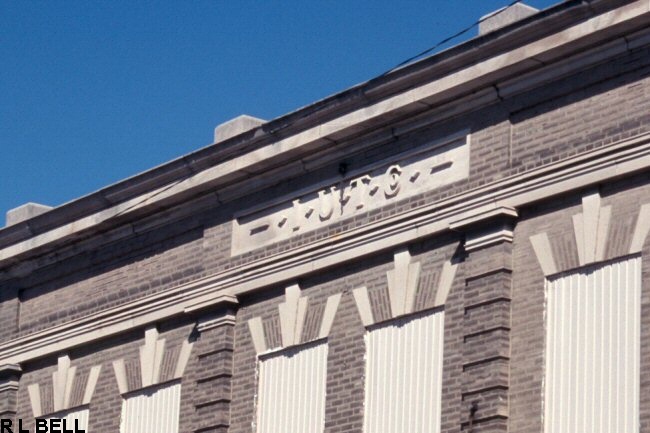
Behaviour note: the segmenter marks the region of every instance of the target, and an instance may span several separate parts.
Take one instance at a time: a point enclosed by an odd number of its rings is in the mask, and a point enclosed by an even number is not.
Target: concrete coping
[[[20,206],[10,210],[6,214],[6,225],[7,227],[24,221],[53,209],[53,207],[41,204],[29,202]]]
[[[504,27],[517,21],[521,20],[537,13],[539,10],[523,3],[517,3],[509,7],[499,9],[481,17],[481,21],[479,24],[479,35],[483,35]]]

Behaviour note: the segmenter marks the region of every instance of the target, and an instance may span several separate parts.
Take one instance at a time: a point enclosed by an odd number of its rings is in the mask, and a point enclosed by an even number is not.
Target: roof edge
[[[431,81],[432,70],[443,75],[476,60],[476,52],[480,47],[483,58],[509,50],[528,41],[540,39],[558,30],[549,26],[549,20],[563,28],[576,24],[613,8],[635,2],[628,0],[594,0],[590,1],[570,0],[488,34],[478,37],[415,63],[385,74],[275,119],[263,125],[228,139],[216,146],[211,145],[62,205],[43,214],[0,230],[0,248],[17,243],[75,220],[127,202],[135,197],[169,186],[183,179],[259,148],[263,145],[289,137],[343,113],[348,113],[359,105],[359,101],[367,103],[369,99],[378,101],[404,91],[416,82]]]

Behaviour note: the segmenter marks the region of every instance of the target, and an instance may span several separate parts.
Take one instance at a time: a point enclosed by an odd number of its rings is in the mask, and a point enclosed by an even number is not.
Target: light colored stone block
[[[586,262],[585,254],[584,235],[584,221],[583,214],[579,213],[572,217],[574,231],[579,261],[579,263],[582,267]]]
[[[31,202],[25,204],[10,210],[6,214],[6,226],[10,226],[27,220],[53,209],[51,206],[49,206]]]
[[[646,203],[640,208],[634,232],[631,243],[629,253],[637,253],[642,251],[647,235],[650,230],[650,203]]]
[[[434,305],[436,306],[441,306],[445,304],[449,293],[453,283],[458,265],[458,263],[452,263],[450,259],[444,263],[440,276],[438,286],[436,293]]]
[[[357,214],[382,207],[394,202],[467,178],[469,174],[470,136],[468,130],[463,130],[438,140],[432,141],[396,156],[390,160],[381,161],[371,166],[347,174],[343,182],[339,178],[323,180],[316,188],[299,191],[275,201],[243,211],[233,222],[232,255],[237,254],[323,227]]]
[[[124,394],[128,392],[128,384],[126,372],[125,364],[123,359],[118,359],[113,362],[113,367],[120,394]]]
[[[368,292],[366,287],[360,287],[353,290],[353,296],[363,324],[366,328],[374,323],[374,320],[369,298]]]
[[[32,384],[28,386],[28,393],[33,414],[35,418],[42,416],[42,411],[40,391],[40,386],[37,384]]]
[[[90,371],[89,376],[87,381],[83,398],[82,404],[86,405],[90,403],[92,399],[101,370],[101,365],[97,365],[92,367]]]
[[[530,240],[543,272],[546,275],[550,275],[556,273],[557,269],[548,236],[545,232],[530,237]]]
[[[501,28],[532,15],[538,12],[539,10],[523,3],[517,3],[512,6],[500,9],[482,17],[479,26],[479,35],[483,35]]]
[[[300,287],[296,284],[286,287],[285,294],[286,301],[278,306],[279,311],[282,340],[283,347],[291,346],[299,343],[301,335],[307,307],[307,298],[300,298]]]
[[[67,408],[66,400],[69,400],[72,382],[76,369],[71,366],[69,355],[63,355],[58,358],[58,366],[57,371],[53,372],[52,376],[53,382],[53,405],[56,412]]]
[[[186,367],[189,361],[193,346],[193,344],[188,340],[184,340],[181,348],[175,371],[174,376],[175,379],[180,379],[183,375]]]
[[[267,122],[264,120],[247,115],[241,115],[233,119],[225,122],[216,127],[214,133],[214,142],[216,143],[221,142],[238,135],[255,128]]]
[[[595,259],[596,251],[598,227],[600,214],[601,202],[599,193],[596,191],[584,196],[582,200],[583,208],[583,230],[584,230],[582,239],[583,245],[583,256],[586,263],[593,263]]]
[[[158,340],[158,332],[155,326],[151,326],[145,330],[145,344],[140,347],[140,359],[142,386],[145,387],[152,385],[157,384],[159,380],[160,370],[165,349],[165,339]]]
[[[267,351],[267,347],[264,332],[263,325],[261,317],[256,317],[249,320],[248,325],[256,352],[258,355],[263,353]]]
[[[392,316],[396,317],[408,314],[412,311],[419,282],[420,270],[420,262],[411,263],[411,255],[406,247],[397,251],[394,255],[394,270],[387,271],[388,287]]]
[[[319,338],[324,338],[328,337],[332,325],[339,305],[342,294],[341,293],[334,295],[330,296],[327,300],[319,333]]]
[[[605,249],[609,233],[609,227],[611,216],[611,206],[607,206],[601,208],[599,215],[597,235],[595,258],[596,261],[601,261],[605,259]]]

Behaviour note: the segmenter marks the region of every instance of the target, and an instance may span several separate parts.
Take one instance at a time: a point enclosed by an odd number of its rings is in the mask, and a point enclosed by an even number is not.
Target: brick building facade
[[[76,419],[92,433],[199,432],[243,433],[354,432],[650,432],[650,202],[650,0],[570,0],[536,14],[518,6],[500,16],[472,40],[269,122],[244,116],[217,128],[213,145],[54,209],[30,205],[11,212],[0,236],[0,406],[3,418],[21,419],[32,430],[35,417]]]

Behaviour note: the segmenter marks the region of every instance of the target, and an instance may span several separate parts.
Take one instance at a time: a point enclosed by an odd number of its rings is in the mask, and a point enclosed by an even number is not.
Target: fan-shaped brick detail
[[[650,203],[643,204],[639,210],[633,230],[609,230],[612,224],[612,206],[602,206],[600,192],[594,191],[582,196],[582,212],[574,215],[572,219],[575,243],[578,259],[578,265],[583,266],[624,255],[639,253],[642,249],[650,228]],[[562,239],[553,238],[546,232],[541,232],[530,237],[530,241],[543,273],[547,276],[575,268],[575,263],[567,258],[566,254],[556,254],[566,248]],[[621,249],[620,245],[626,246]]]
[[[387,272],[388,291],[391,319],[416,312],[416,295],[421,285],[421,262],[413,262],[408,248],[403,248],[396,251],[394,255],[394,269]],[[432,308],[444,305],[452,285],[458,265],[450,259],[444,263],[440,272]],[[367,287],[360,287],[352,291],[362,322],[366,327],[378,322],[380,315],[370,298]]]
[[[301,296],[301,290],[298,284],[292,284],[285,289],[285,302],[278,305],[281,340],[280,349],[328,337],[341,297],[340,293],[328,297],[322,312],[316,320],[312,318],[311,323],[305,323],[309,300],[308,296]],[[279,347],[272,347],[267,338],[264,328],[265,324],[259,316],[247,321],[257,355],[264,353],[271,349],[276,349]]]
[[[72,366],[68,355],[63,355],[58,358],[58,365],[57,369],[52,376],[52,393],[47,395],[41,392],[41,385],[37,383],[28,385],[29,399],[34,417],[40,417],[47,414],[46,412],[57,412],[84,405],[88,405],[91,402],[101,370],[101,365],[93,366],[87,374],[77,375],[77,370],[76,366]],[[84,380],[86,383],[79,383],[79,380]]]
[[[113,361],[113,367],[120,394],[125,393],[171,380],[182,378],[184,372],[191,355],[193,344],[189,339],[184,340],[180,348],[166,348],[166,339],[159,339],[159,334],[155,326],[145,329],[145,344],[140,347],[138,362],[130,362],[120,359]]]

